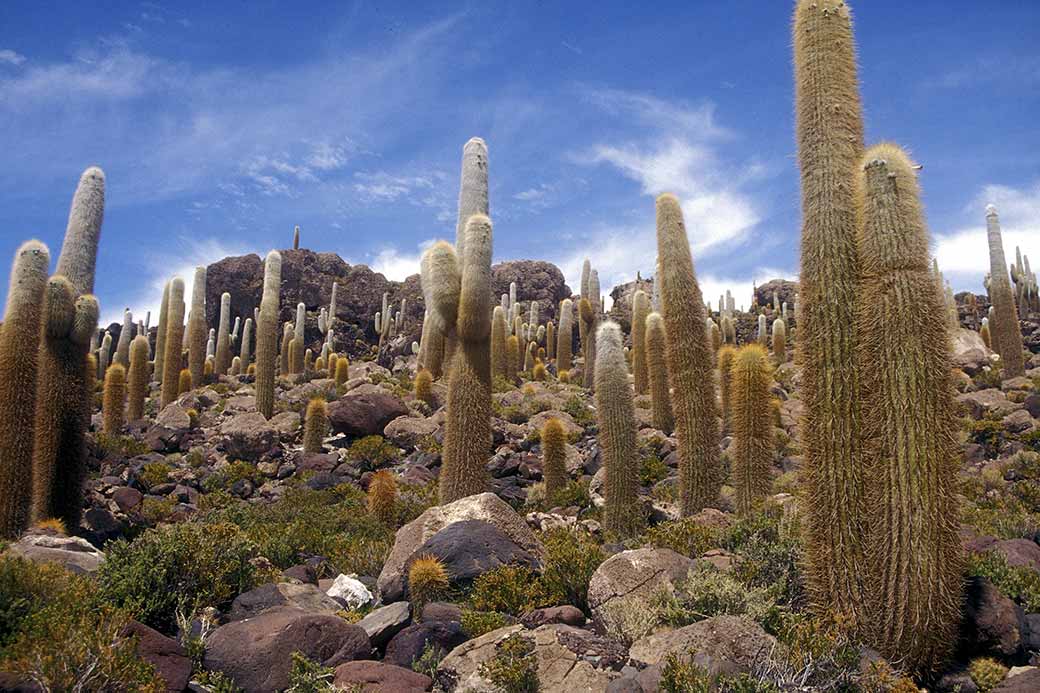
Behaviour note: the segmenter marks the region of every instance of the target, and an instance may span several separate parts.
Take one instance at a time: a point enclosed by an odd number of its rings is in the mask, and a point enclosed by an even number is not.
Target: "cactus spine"
[[[127,368],[129,364],[129,346],[134,325],[131,311],[127,308],[124,312],[123,320],[115,354],[113,361]]]
[[[994,318],[991,322],[991,332],[996,352],[1000,355],[1004,379],[1023,375],[1024,369],[1023,347],[1017,312],[1009,280],[997,210],[993,205],[989,205],[986,210],[987,232],[990,261],[990,299],[994,309]]]
[[[664,321],[659,313],[654,312],[647,316],[645,330],[645,348],[647,363],[649,387],[651,395],[652,425],[657,429],[669,434],[673,431],[674,423],[669,385],[667,363],[667,340]]]
[[[706,330],[706,310],[696,278],[687,235],[678,199],[669,193],[657,197],[657,233],[661,300],[668,345],[668,362],[673,392],[673,404],[680,455],[680,491],[681,511],[685,516],[694,513],[716,501],[721,480],[719,470],[719,437],[712,369],[713,360]]]
[[[182,364],[182,347],[184,328],[184,315],[185,311],[184,292],[185,288],[183,280],[177,276],[169,284],[170,289],[168,299],[167,329],[165,343],[164,369],[161,393],[161,407],[164,408],[177,399],[179,392],[179,376]]]
[[[804,417],[802,431],[804,453],[803,480],[808,491],[807,526],[807,582],[814,607],[856,617],[862,604],[864,490],[857,419],[858,375],[854,361],[856,281],[859,274],[855,243],[858,222],[854,198],[855,172],[863,153],[863,128],[850,10],[843,0],[798,0],[793,27],[797,131],[803,219],[801,246],[799,357],[803,367]]]
[[[634,384],[635,393],[639,395],[646,394],[649,390],[648,369],[646,350],[646,318],[650,311],[650,299],[644,291],[638,290],[633,294],[632,309],[632,325],[631,329]]]
[[[154,365],[154,377],[157,382],[161,383],[164,375],[164,367],[166,335],[168,320],[168,309],[170,289],[170,281],[167,281],[164,286],[160,309],[156,335]]]
[[[557,371],[569,371],[572,367],[573,323],[573,304],[570,298],[561,301],[556,355],[557,361]]]
[[[766,350],[760,344],[750,344],[738,350],[734,356],[730,372],[721,375],[731,383],[731,409],[730,419],[734,442],[730,449],[733,480],[736,492],[736,510],[740,515],[749,516],[757,509],[770,491],[771,483],[770,468],[774,450],[773,433],[773,419],[770,415],[771,399],[770,391],[772,376]]]
[[[140,333],[132,342],[130,348],[130,368],[127,376],[128,382],[128,394],[127,417],[128,421],[135,421],[143,418],[145,401],[150,377],[149,370],[149,345],[148,338]]]
[[[103,395],[103,433],[110,435],[116,435],[120,433],[125,423],[126,379],[126,369],[119,363],[113,363],[108,369],[105,375]]]
[[[328,429],[328,412],[326,400],[320,396],[309,401],[306,411],[303,444],[303,452],[308,453],[320,453],[323,448],[323,442]]]
[[[505,317],[505,312],[500,305],[494,307],[492,315],[491,343],[492,377],[506,379],[508,376],[506,334],[508,330]]]
[[[567,482],[566,461],[566,437],[564,429],[559,420],[555,418],[549,418],[541,430],[541,441],[543,461],[542,469],[545,488],[545,497],[551,503],[553,498],[563,489]]]
[[[32,239],[19,247],[14,256],[3,323],[0,327],[0,537],[15,537],[28,525],[32,488],[31,466],[26,462],[32,459],[33,451],[38,352],[35,346],[39,340],[40,329],[49,261],[49,251],[43,243]]]
[[[216,340],[214,360],[214,371],[218,376],[227,374],[230,364],[231,357],[230,348],[230,321],[231,297],[230,293],[224,292],[221,296],[220,309]]]
[[[868,149],[857,183],[863,222],[857,239],[861,269],[857,307],[857,362],[861,373],[862,461],[867,480],[866,507],[871,509],[865,552],[866,639],[886,657],[901,659],[910,670],[921,673],[937,671],[955,645],[960,613],[962,563],[958,535],[957,473],[960,458],[949,356],[949,330],[942,291],[928,270],[928,236],[920,204],[916,175],[907,156],[896,146],[884,144]],[[899,320],[884,319],[898,314]]]
[[[205,297],[207,278],[207,269],[203,265],[195,268],[191,301],[191,308],[188,318],[187,339],[188,343],[189,369],[191,373],[193,386],[199,386],[204,382],[207,340],[208,334],[205,311]]]
[[[595,398],[599,428],[598,440],[604,460],[606,472],[604,491],[606,502],[603,513],[604,529],[609,535],[620,538],[628,538],[636,535],[642,527],[642,519],[638,498],[638,465],[636,457],[636,434],[635,411],[628,379],[620,328],[616,323],[608,321],[599,326],[595,336],[598,343],[597,352],[601,367],[596,370]]]
[[[274,380],[277,352],[278,313],[279,309],[282,259],[278,251],[270,251],[266,258],[264,284],[257,328],[256,363],[256,379],[255,384],[257,411],[269,419],[273,415],[274,393]]]

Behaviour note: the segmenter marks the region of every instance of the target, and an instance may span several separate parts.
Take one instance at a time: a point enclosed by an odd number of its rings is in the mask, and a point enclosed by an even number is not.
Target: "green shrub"
[[[200,671],[195,678],[203,685],[213,693],[244,693],[243,689],[236,686],[231,678],[222,672],[218,671]]]
[[[117,435],[111,435],[99,432],[96,436],[96,442],[99,448],[104,452],[105,456],[119,456],[129,458],[149,453],[151,451],[149,446],[131,436]]]
[[[355,440],[351,445],[347,452],[349,458],[361,464],[363,469],[372,470],[394,463],[399,459],[399,450],[379,435],[371,435]]]
[[[483,573],[474,580],[470,595],[470,601],[476,611],[493,612],[501,612],[518,616],[530,610],[547,605],[550,600],[540,581],[530,569],[521,566],[505,565]]]
[[[768,631],[775,633],[783,626],[781,611],[770,591],[764,588],[750,588],[731,574],[724,573],[708,563],[698,563],[697,567],[671,591],[661,593],[654,601],[662,622],[673,627],[680,627],[719,615],[745,615],[760,624]]]
[[[573,479],[546,501],[550,507],[571,507],[586,508],[590,506],[592,502],[587,483]]]
[[[740,555],[741,559],[735,570],[735,576],[748,588],[768,588],[779,603],[787,605],[800,605],[804,598],[800,567],[802,560],[802,549],[798,534],[784,532],[781,528],[779,511],[771,511],[740,520],[725,532],[722,543],[723,548]]]
[[[210,493],[221,490],[227,490],[240,480],[247,480],[255,486],[259,486],[263,481],[263,475],[252,463],[241,460],[231,462],[226,466],[215,471],[203,481],[202,487],[205,493]]]
[[[1021,566],[1010,566],[1003,555],[995,551],[989,551],[982,553],[974,553],[969,556],[968,575],[987,578],[1003,594],[1021,604],[1026,613],[1040,612],[1040,573],[1030,568]]]
[[[564,404],[561,408],[562,411],[570,415],[575,423],[583,427],[587,427],[596,422],[595,413],[588,405],[584,398],[577,394],[573,394]]]
[[[656,454],[648,454],[640,461],[639,479],[640,485],[644,487],[649,487],[666,478],[669,473],[669,468]]]
[[[291,666],[288,677],[289,684],[284,693],[333,693],[339,689],[333,686],[334,670],[311,660],[298,651],[291,653]]]
[[[515,633],[496,645],[496,653],[492,658],[480,665],[479,672],[481,676],[507,693],[537,693],[539,686],[537,671],[537,661],[534,655],[534,643]]]
[[[447,654],[440,646],[433,642],[428,642],[419,657],[413,660],[410,667],[413,671],[427,675],[432,679],[435,678],[440,663]]]
[[[969,675],[981,693],[985,693],[996,687],[1004,679],[1008,672],[1008,668],[995,659],[987,657],[981,657],[972,660],[969,666]]]
[[[675,653],[667,655],[664,667],[662,668],[659,686],[661,693],[713,693],[712,679],[707,670],[686,660]]]
[[[687,557],[697,558],[710,549],[720,547],[722,543],[722,531],[717,528],[707,526],[692,519],[688,518],[664,522],[648,529],[643,540],[645,545],[660,548],[667,548]]]
[[[987,453],[987,457],[996,456],[999,452],[1004,440],[1005,432],[1002,422],[998,419],[982,419],[970,421],[968,429],[971,441],[983,447]]]
[[[488,612],[469,609],[463,609],[461,619],[462,628],[469,638],[475,638],[502,627],[509,625],[513,622],[506,614],[495,612]]]
[[[138,481],[148,490],[154,487],[167,482],[169,479],[169,475],[173,468],[165,462],[149,462],[144,465],[137,477]]]
[[[148,525],[153,526],[165,521],[173,512],[175,507],[174,501],[169,498],[158,498],[147,496],[143,499],[139,511],[142,518]]]
[[[541,581],[553,601],[558,604],[570,604],[580,609],[587,614],[590,613],[587,599],[589,582],[593,573],[606,558],[600,546],[586,533],[561,528],[548,531],[542,537],[545,554],[544,568]]]
[[[148,530],[132,542],[119,540],[109,545],[105,561],[97,573],[99,594],[113,605],[127,609],[135,618],[163,632],[173,632],[178,611],[190,614],[205,606],[226,607],[239,593],[250,589],[268,576],[260,574],[251,561],[259,555],[257,548],[235,525],[183,523]]]
[[[1010,539],[1034,536],[1040,529],[1040,513],[1032,512],[1023,500],[1016,493],[1002,493],[986,494],[984,489],[976,488],[977,495],[973,501],[965,505],[962,512],[962,522],[974,527],[980,535],[990,535],[1003,539]],[[1015,486],[1031,483],[1021,482]]]

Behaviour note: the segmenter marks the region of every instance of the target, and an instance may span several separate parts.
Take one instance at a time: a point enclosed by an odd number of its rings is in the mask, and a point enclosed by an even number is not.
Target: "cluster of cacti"
[[[282,257],[277,251],[270,251],[267,256],[264,265],[264,281],[262,297],[257,325],[255,394],[258,412],[267,418],[273,416],[275,370],[277,355],[277,339]]]
[[[323,397],[317,397],[310,400],[306,409],[303,440],[303,449],[305,453],[320,453],[323,448],[323,442],[328,430],[329,423],[327,403]]]
[[[1040,294],[1036,274],[1031,272],[1029,258],[1021,253],[1020,249],[1016,245],[1016,262],[1010,267],[1011,278],[1015,285],[1015,297],[1019,314],[1023,315],[1040,310]]]
[[[440,502],[446,503],[484,491],[487,485],[486,466],[491,444],[491,280],[492,224],[487,215],[487,149],[484,141],[474,137],[464,146],[459,207],[460,218],[455,248],[443,241],[435,244],[423,254],[421,277],[426,305],[439,330],[455,345],[449,376],[446,423],[439,488]]]
[[[728,416],[733,440],[728,452],[731,463],[733,483],[736,491],[735,502],[737,512],[748,517],[759,507],[771,488],[770,469],[774,453],[773,420],[769,414],[771,398],[772,371],[766,350],[760,344],[749,344],[734,352],[728,371],[721,372],[721,381],[729,383],[731,408]]]
[[[994,350],[1000,355],[1004,378],[1010,378],[1024,374],[1024,358],[1021,332],[1018,321],[1019,317],[1009,279],[997,210],[992,204],[986,208],[987,233],[989,248],[990,268],[988,289],[993,310],[990,327]]]
[[[716,501],[721,482],[719,464],[719,435],[712,369],[713,359],[706,329],[706,310],[695,275],[690,247],[679,202],[674,195],[665,194],[657,197],[658,286],[667,339],[668,367],[673,393],[672,402],[680,459],[680,508],[684,515],[695,513]]]
[[[641,530],[643,519],[638,498],[638,469],[635,412],[631,390],[629,386],[620,328],[616,323],[608,321],[599,326],[595,336],[597,343],[596,352],[600,367],[596,369],[595,398],[599,430],[598,439],[605,469],[603,521],[604,529],[609,535],[623,539],[635,536]]]

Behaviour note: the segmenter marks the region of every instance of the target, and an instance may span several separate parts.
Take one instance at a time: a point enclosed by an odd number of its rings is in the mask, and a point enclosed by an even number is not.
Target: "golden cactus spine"
[[[749,516],[760,507],[771,487],[770,469],[774,451],[773,418],[770,414],[772,373],[766,350],[760,344],[750,344],[737,351],[733,358],[730,372],[721,376],[731,382],[731,411],[730,418],[733,440],[729,449],[733,481],[736,492],[736,510],[740,515]]]
[[[182,346],[184,330],[184,320],[185,308],[184,295],[185,287],[182,278],[176,277],[169,283],[170,289],[168,301],[167,332],[165,342],[164,371],[161,392],[161,409],[165,407],[177,399],[179,392],[179,380],[182,364]]]
[[[19,247],[15,253],[10,279],[4,318],[0,330],[0,537],[13,538],[28,526],[32,489],[32,466],[26,462],[33,456],[38,354],[35,346],[39,340],[41,320],[49,262],[49,251],[43,243],[32,239]]]
[[[621,539],[635,536],[642,528],[642,516],[638,498],[638,472],[635,413],[632,395],[629,385],[620,327],[614,322],[608,321],[600,325],[595,336],[598,343],[596,350],[600,367],[596,369],[595,398],[599,428],[598,439],[606,471],[604,494],[606,502],[603,511],[604,530],[610,535]]]
[[[164,286],[161,302],[156,334],[154,365],[154,379],[161,384],[164,374],[165,347],[168,318],[170,286],[170,281],[167,281]]]
[[[573,329],[573,323],[574,311],[571,299],[564,299],[560,305],[559,325],[556,354],[558,371],[569,371],[572,367]]]
[[[282,257],[277,251],[270,251],[266,258],[263,291],[257,327],[256,362],[256,379],[255,384],[257,411],[269,419],[273,414],[275,366],[276,368]]]
[[[205,308],[206,304],[205,297],[207,278],[207,267],[200,266],[195,268],[191,301],[191,308],[188,318],[187,338],[188,342],[189,369],[191,373],[193,386],[201,386],[204,381],[207,344],[209,331],[207,326]]]
[[[507,356],[506,335],[508,328],[506,323],[505,312],[500,305],[493,308],[492,319],[491,346],[492,374],[493,378],[507,379]]]
[[[324,398],[318,397],[310,400],[306,409],[303,442],[303,449],[305,453],[320,453],[323,449],[323,442],[328,430],[329,421],[327,404]]]
[[[336,363],[334,375],[334,381],[337,386],[343,385],[349,378],[349,359],[345,356],[341,356],[336,359]]]
[[[646,353],[649,386],[651,395],[652,425],[657,429],[669,434],[674,430],[674,424],[667,364],[667,340],[664,320],[659,313],[654,312],[647,316],[645,329]]]
[[[551,503],[556,494],[563,489],[567,482],[566,459],[566,434],[561,422],[555,418],[549,418],[541,430],[542,468],[546,499]]]
[[[650,303],[648,295],[643,290],[639,290],[634,293],[632,303],[632,325],[631,329],[632,343],[632,368],[634,379],[634,390],[637,395],[646,394],[649,390],[648,369],[646,351],[646,318],[650,311]]]
[[[692,256],[679,202],[674,195],[666,194],[658,197],[656,205],[660,296],[668,346],[668,368],[674,395],[672,401],[680,453],[680,504],[683,515],[693,514],[716,501],[721,483],[719,468],[719,437],[712,369],[713,360],[706,330],[706,310],[694,271]]]
[[[866,642],[914,673],[938,672],[956,643],[961,610],[962,555],[960,550],[957,488],[960,457],[949,351],[949,323],[944,312],[945,297],[928,269],[928,235],[920,203],[917,177],[909,159],[897,146],[874,146],[865,153],[857,187],[863,222],[857,237],[861,271],[857,300],[857,362],[860,372],[860,410],[863,445],[861,464],[866,471],[866,506],[870,511],[865,548]]]
[[[1004,379],[1023,375],[1024,369],[1023,342],[1018,320],[1018,315],[1010,283],[997,210],[992,204],[986,208],[987,233],[990,262],[990,281],[989,292],[994,311],[994,316],[990,327],[995,349],[1001,358],[1001,363]]]
[[[803,213],[798,341],[805,411],[802,426],[804,461],[802,472],[807,495],[807,583],[814,607],[855,617],[863,602],[861,581],[865,507],[857,409],[859,400],[857,369],[854,362],[856,281],[859,274],[855,244],[858,222],[854,197],[855,173],[863,153],[863,124],[856,68],[854,40],[849,6],[841,0],[798,0],[793,25],[797,134]]]
[[[219,376],[227,374],[231,362],[230,341],[230,328],[231,294],[225,291],[221,296],[214,361],[214,372]]]
[[[127,420],[133,421],[143,418],[144,412],[144,406],[150,378],[149,367],[149,345],[148,338],[142,334],[134,338],[130,347],[130,368],[127,376],[128,386]]]
[[[125,423],[126,381],[126,369],[119,363],[113,363],[107,370],[105,375],[102,406],[103,414],[103,432],[109,435],[116,435],[120,433]]]
[[[190,392],[193,386],[193,383],[190,369],[184,367],[179,373],[177,380],[178,385],[177,396]]]

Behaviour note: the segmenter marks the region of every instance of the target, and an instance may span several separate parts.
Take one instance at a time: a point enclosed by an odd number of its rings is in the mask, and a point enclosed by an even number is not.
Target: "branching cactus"
[[[632,345],[632,356],[635,394],[639,395],[646,394],[649,390],[649,384],[647,368],[646,346],[646,318],[650,311],[650,303],[649,298],[643,290],[638,290],[633,294],[632,307],[632,325],[631,329]]]
[[[128,394],[127,415],[128,421],[136,421],[144,417],[144,406],[150,377],[149,370],[149,344],[148,339],[144,334],[136,336],[130,346],[130,366],[128,374]]]
[[[11,272],[4,319],[0,329],[0,537],[13,538],[23,531],[28,524],[32,487],[31,465],[27,463],[33,455],[38,352],[35,347],[39,338],[50,252],[43,243],[31,239],[16,250]]]
[[[680,456],[680,504],[683,515],[690,515],[716,502],[721,482],[719,464],[719,434],[712,369],[713,360],[706,330],[706,310],[695,274],[690,247],[678,199],[674,195],[664,194],[657,198],[657,232],[661,301],[668,343],[668,363],[674,397],[672,401]]]
[[[855,200],[855,175],[863,153],[863,123],[857,75],[853,32],[849,4],[841,0],[798,0],[793,29],[796,100],[796,124],[803,214],[798,335],[804,409],[802,432],[804,459],[802,471],[807,501],[805,514],[807,579],[810,597],[817,612],[830,611],[856,620],[862,601],[864,493],[857,411],[859,373],[854,361],[856,338],[854,312],[859,272],[855,243],[858,223]]]
[[[770,470],[774,451],[773,420],[771,413],[771,399],[772,371],[765,348],[758,344],[750,344],[738,350],[733,358],[730,373],[721,375],[731,383],[731,405],[730,422],[733,438],[729,452],[736,495],[736,511],[747,518],[760,507],[771,488]]]
[[[263,291],[257,328],[256,365],[256,378],[255,385],[257,409],[264,417],[270,419],[273,414],[274,398],[274,384],[277,348],[282,257],[277,251],[270,251],[266,258]]]
[[[220,310],[214,359],[214,370],[217,375],[226,375],[230,366],[231,357],[230,346],[230,323],[231,295],[227,291],[221,294]]]
[[[958,426],[949,354],[949,326],[944,313],[944,295],[928,271],[928,235],[920,203],[916,174],[909,159],[897,146],[884,144],[866,151],[857,186],[863,221],[857,238],[861,270],[856,309],[863,449],[861,463],[866,471],[866,507],[871,509],[865,553],[866,640],[887,658],[900,660],[911,671],[923,674],[939,671],[956,643],[961,610],[962,556],[960,551],[957,487],[960,452],[956,442]]]
[[[467,221],[463,242],[464,258],[460,264],[453,247],[441,241],[426,251],[424,263],[430,294],[427,304],[448,336],[456,340],[456,353],[450,370],[447,403],[447,417],[440,482],[440,502],[444,504],[486,490],[487,484],[486,466],[491,444],[491,366],[490,361],[492,224],[486,216],[475,214]]]
[[[654,312],[647,316],[645,329],[646,353],[649,387],[651,395],[652,425],[657,429],[669,434],[674,430],[674,423],[667,364],[667,340],[664,320],[659,313]]]
[[[508,330],[505,318],[505,312],[501,306],[495,306],[492,313],[491,352],[493,378],[507,379],[507,359],[506,334]]]
[[[191,309],[189,313],[187,338],[188,342],[189,367],[192,377],[193,387],[198,387],[204,382],[206,351],[209,330],[206,323],[205,302],[205,297],[207,278],[207,268],[203,266],[195,267],[191,301]]]
[[[573,323],[574,311],[571,299],[565,299],[561,302],[559,318],[560,323],[558,333],[556,354],[557,362],[557,371],[569,371],[572,367],[573,329]]]
[[[600,361],[595,384],[595,398],[599,430],[598,439],[604,461],[605,471],[603,523],[608,536],[623,539],[636,536],[642,527],[643,520],[638,498],[638,469],[635,412],[631,390],[629,386],[620,328],[615,322],[603,322],[596,332],[597,352]]]
[[[541,430],[542,466],[546,500],[551,504],[554,497],[565,487],[568,478],[566,468],[566,434],[562,424],[557,418],[549,418]]]
[[[161,407],[164,408],[177,399],[179,392],[179,378],[182,365],[182,347],[184,328],[185,303],[184,298],[185,286],[182,278],[176,277],[169,284],[167,327],[165,343],[164,368],[161,393]]]
[[[1023,342],[1013,295],[1009,280],[997,210],[993,205],[989,205],[986,210],[987,232],[990,261],[990,299],[994,309],[994,316],[990,323],[995,349],[1000,356],[1004,379],[1023,375],[1024,369]]]

